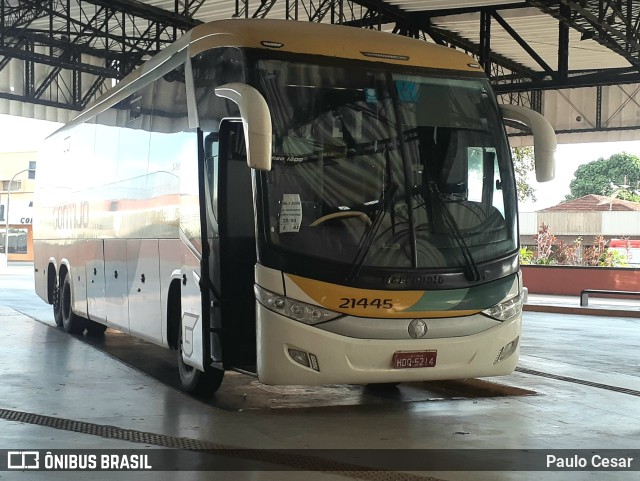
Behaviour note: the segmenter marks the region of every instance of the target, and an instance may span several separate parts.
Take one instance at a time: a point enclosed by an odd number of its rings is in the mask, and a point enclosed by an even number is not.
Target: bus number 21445
[[[392,309],[393,307],[392,299],[384,299],[376,298],[372,299],[364,298],[341,298],[339,308],[344,309],[368,308],[383,309]]]

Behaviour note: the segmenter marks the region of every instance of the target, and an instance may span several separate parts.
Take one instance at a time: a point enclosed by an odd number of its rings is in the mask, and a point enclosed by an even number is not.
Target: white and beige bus
[[[226,369],[254,370],[261,382],[272,384],[381,383],[503,375],[513,371],[518,358],[523,291],[519,269],[516,184],[503,117],[526,123],[534,133],[538,180],[552,178],[555,136],[549,124],[536,112],[513,106],[499,106],[481,67],[464,53],[413,39],[356,28],[287,21],[231,20],[199,25],[123,80],[46,141],[38,166],[34,236],[36,290],[40,297],[53,306],[56,322],[69,332],[95,334],[111,327],[176,351],[182,386],[189,391],[211,392],[218,388]]]

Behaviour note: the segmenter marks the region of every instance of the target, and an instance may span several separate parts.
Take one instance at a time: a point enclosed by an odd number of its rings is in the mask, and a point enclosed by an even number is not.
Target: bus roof
[[[190,31],[190,53],[194,55],[206,49],[224,46],[231,46],[275,50],[304,54],[320,55],[340,58],[365,60],[440,69],[461,70],[480,72],[481,68],[474,59],[463,53],[450,48],[403,36],[368,29],[288,20],[238,19],[218,21],[199,25]]]
[[[198,25],[128,75],[114,87],[96,99],[83,111],[66,125],[51,135],[52,136],[86,120],[124,95],[130,93],[130,85],[165,62],[177,53],[187,51],[187,55],[194,56],[206,50],[222,47],[243,47],[332,57],[440,69],[482,73],[481,67],[468,55],[450,48],[403,36],[367,29],[289,20],[236,19],[210,22]]]

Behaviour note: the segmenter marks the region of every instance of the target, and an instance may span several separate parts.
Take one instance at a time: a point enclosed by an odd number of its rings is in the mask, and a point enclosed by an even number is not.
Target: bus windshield
[[[516,196],[512,165],[497,105],[486,80],[477,76],[447,76],[390,66],[385,70],[345,64],[339,66],[273,59],[257,60],[256,83],[271,108],[274,137],[273,169],[262,177],[265,194],[268,241],[275,248],[352,265],[354,273],[359,267],[428,268],[463,269],[477,272],[477,264],[512,254],[517,249]]]

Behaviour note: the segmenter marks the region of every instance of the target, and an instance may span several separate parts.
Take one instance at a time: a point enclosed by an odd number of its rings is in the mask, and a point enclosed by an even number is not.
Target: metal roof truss
[[[380,29],[461,49],[474,56],[487,72],[497,92],[510,102],[523,104],[541,110],[541,90],[640,83],[640,2],[629,0],[564,0],[558,1],[532,0],[485,6],[481,5],[461,8],[429,9],[428,5],[442,2],[424,2],[424,10],[410,12],[383,0],[174,0],[172,10],[166,9],[167,2],[142,2],[134,0],[0,0],[0,74],[13,62],[22,62],[23,83],[19,92],[0,91],[0,98],[75,110],[83,109],[93,97],[111,85],[112,79],[121,79],[147,58],[175,40],[185,31],[200,23],[199,13],[209,5],[235,2],[233,17],[250,18],[279,18],[343,24],[355,27]],[[557,20],[557,62],[549,62],[504,18],[508,11],[533,7]],[[584,38],[593,39],[625,58],[632,67],[624,68],[569,70],[569,31],[578,30]],[[470,39],[444,26],[440,19],[457,15],[477,15],[477,40]],[[526,65],[492,49],[492,37],[497,33],[508,36],[533,60]],[[150,3],[163,4],[164,9]]]

